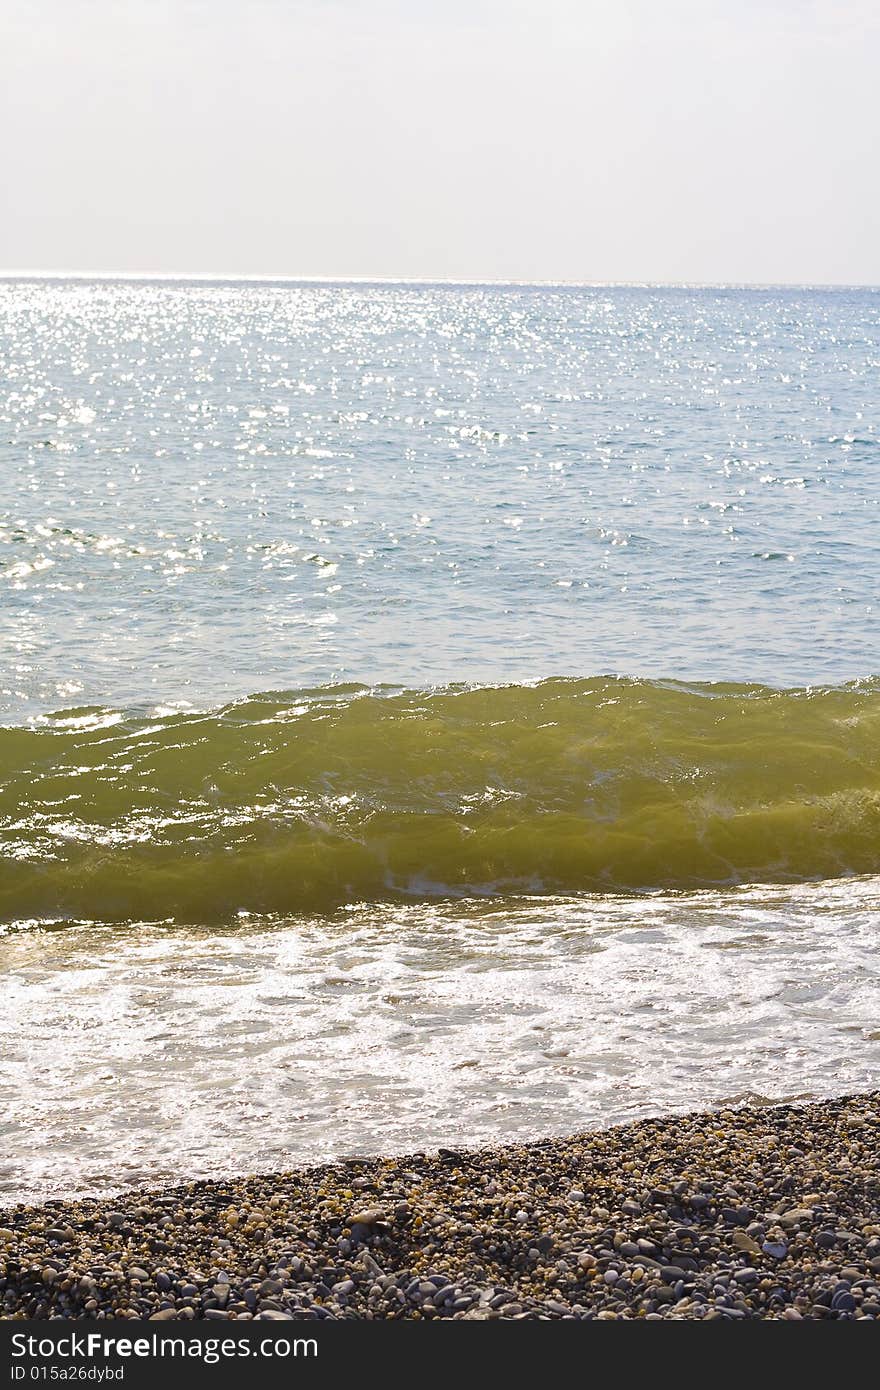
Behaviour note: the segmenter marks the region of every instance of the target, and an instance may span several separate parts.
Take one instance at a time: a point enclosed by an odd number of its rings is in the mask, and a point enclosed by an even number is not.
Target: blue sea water
[[[781,289],[7,281],[0,283],[2,390],[0,397],[0,717],[13,722],[61,705],[211,705],[255,691],[356,681],[413,686],[611,673],[788,685],[846,680],[876,672],[880,292],[875,289]]]

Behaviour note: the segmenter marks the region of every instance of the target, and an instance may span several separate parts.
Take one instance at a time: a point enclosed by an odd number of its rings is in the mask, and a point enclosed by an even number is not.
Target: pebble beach
[[[0,1313],[4,1317],[160,1320],[473,1319],[869,1319],[880,1317],[880,1091],[805,1105],[732,1109],[643,1121],[564,1139],[476,1150],[365,1159],[283,1173],[203,1181],[169,1189],[12,1207],[0,1213]]]

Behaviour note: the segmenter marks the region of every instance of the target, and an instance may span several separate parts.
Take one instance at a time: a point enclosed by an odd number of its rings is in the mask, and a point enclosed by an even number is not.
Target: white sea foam
[[[145,924],[119,929],[87,927],[12,932],[0,940],[5,1002],[0,1023],[3,1128],[0,1194],[8,1200],[265,1169],[362,1152],[390,1152],[533,1137],[646,1115],[732,1102],[786,1100],[869,1088],[876,1083],[880,1044],[877,938],[880,924],[880,879],[860,879],[782,888],[753,887],[717,892],[354,907],[330,919],[291,922],[245,919],[222,933]]]

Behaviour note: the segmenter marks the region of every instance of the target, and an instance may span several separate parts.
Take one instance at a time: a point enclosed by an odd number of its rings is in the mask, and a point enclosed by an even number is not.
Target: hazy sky
[[[0,10],[1,270],[615,280],[880,282],[880,6],[870,0],[412,0],[4,0]]]

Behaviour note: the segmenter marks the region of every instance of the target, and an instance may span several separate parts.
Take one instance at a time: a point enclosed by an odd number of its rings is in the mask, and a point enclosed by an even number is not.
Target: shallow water
[[[876,1084],[880,1045],[876,940],[880,879],[631,898],[608,895],[355,908],[324,921],[246,921],[226,931],[148,925],[13,932],[0,943],[5,979],[0,1044],[8,1071],[2,1089],[0,1192],[8,1199],[181,1180],[352,1155],[529,1138],[637,1117],[733,1102],[782,1100],[860,1090]]]
[[[0,955],[0,1191],[8,1200],[285,1165],[344,1154],[521,1138],[722,1102],[817,1096],[876,1085],[880,1038],[876,953],[880,883],[880,698],[876,678],[879,291],[36,282],[0,283]]]

